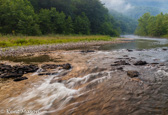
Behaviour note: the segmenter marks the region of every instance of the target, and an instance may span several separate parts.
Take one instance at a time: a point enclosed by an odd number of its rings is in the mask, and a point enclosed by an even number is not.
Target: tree
[[[73,22],[71,18],[71,16],[68,16],[67,20],[66,18],[66,23],[65,34],[69,34],[74,33],[74,29]]]
[[[1,0],[0,3],[0,32],[6,34],[10,34],[14,33],[18,34],[35,35],[39,34],[41,33],[39,29],[39,27],[36,23],[38,19],[37,15],[34,12],[34,10],[32,6],[29,1],[25,0]]]
[[[148,35],[148,31],[147,27],[149,22],[150,17],[151,17],[150,13],[145,13],[142,17],[141,16],[139,20],[138,18],[139,25],[138,23],[138,26],[136,30],[136,34],[145,36]]]
[[[82,15],[81,16],[77,16],[75,19],[74,26],[76,35],[77,34],[90,34],[90,24],[89,20],[85,14],[86,13],[82,13]]]
[[[47,34],[52,33],[51,22],[50,10],[46,9],[41,9],[39,15],[39,22],[40,28],[42,32],[42,34]]]
[[[165,15],[162,13],[161,13],[156,16],[151,16],[149,15],[151,14],[147,13],[145,14],[138,20],[139,22],[138,26],[136,30],[136,34],[146,36],[159,36],[157,37],[163,36],[168,34],[168,20],[167,22],[168,18],[168,14],[165,14]]]

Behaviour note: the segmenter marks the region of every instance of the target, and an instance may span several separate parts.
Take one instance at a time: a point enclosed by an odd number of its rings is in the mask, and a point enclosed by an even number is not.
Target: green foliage
[[[164,36],[168,34],[168,14],[166,14],[164,15],[163,13],[159,14],[156,16],[151,16],[150,13],[145,13],[138,21],[139,23],[137,28],[135,34],[145,36],[157,36],[159,37]]]
[[[74,27],[72,19],[69,15],[65,22],[66,26],[65,30],[65,34],[70,34],[74,33]]]
[[[113,36],[118,36],[120,32],[120,27],[115,23],[119,23],[121,22],[116,22],[108,13],[108,11],[100,1],[101,0],[0,0],[0,33],[2,34],[23,35],[33,35],[60,34],[101,34],[105,35],[105,34]]]
[[[90,32],[90,24],[89,20],[85,14],[86,13],[82,13],[82,15],[81,16],[77,16],[75,19],[74,25],[75,29],[75,33],[78,34],[89,34]]]
[[[36,23],[37,21],[37,16],[34,12],[34,10],[29,1],[25,0],[1,0],[0,3],[0,32],[4,34],[22,34],[35,35],[40,34],[39,27]]]

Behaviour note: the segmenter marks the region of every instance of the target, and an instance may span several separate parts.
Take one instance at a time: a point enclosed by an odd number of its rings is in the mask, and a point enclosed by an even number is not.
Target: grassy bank
[[[168,34],[166,35],[161,36],[161,38],[168,38]]]
[[[114,40],[116,39],[109,36],[95,35],[81,36],[83,35],[75,36],[69,36],[57,35],[53,36],[55,35],[49,36],[13,36],[7,35],[9,36],[0,36],[0,47],[4,47],[21,46],[37,45],[48,44],[55,44],[68,43],[72,42],[74,43],[79,42],[83,42],[100,41],[109,41]]]

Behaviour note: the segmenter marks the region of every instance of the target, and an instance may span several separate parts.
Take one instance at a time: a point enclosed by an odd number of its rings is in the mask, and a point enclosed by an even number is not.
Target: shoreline
[[[33,102],[33,108],[42,110],[39,112],[52,112],[47,114],[53,115],[57,114],[60,115],[64,114],[69,115],[68,112],[75,108],[74,114],[80,114],[81,112],[85,114],[89,114],[88,108],[89,109],[95,112],[100,109],[97,108],[103,108],[98,112],[104,114],[110,113],[119,114],[121,109],[122,110],[127,113],[129,113],[134,110],[133,114],[140,113],[145,113],[149,110],[144,111],[138,107],[145,106],[147,109],[153,107],[153,102],[158,104],[154,107],[162,106],[166,108],[168,106],[163,103],[168,101],[165,98],[166,89],[167,85],[167,77],[166,68],[168,65],[167,61],[163,64],[163,62],[158,60],[158,63],[154,58],[153,60],[146,58],[142,60],[148,63],[144,65],[135,65],[135,61],[136,62],[141,59],[144,53],[152,56],[156,58],[157,55],[161,54],[160,50],[153,50],[151,55],[150,51],[140,51],[134,50],[130,52],[126,50],[119,52],[98,51],[86,53],[84,52],[74,50],[70,51],[55,51],[47,54],[53,59],[61,59],[61,62],[47,62],[39,63],[38,66],[41,67],[47,64],[59,64],[69,63],[72,65],[72,69],[66,73],[68,71],[64,70],[60,74],[52,76],[53,75],[40,75],[44,71],[34,74],[25,74],[29,79],[20,82],[16,82],[10,81],[1,85],[0,101],[1,100],[0,106],[4,108],[11,108],[14,110],[18,110],[20,106],[28,110],[32,107],[31,103]],[[138,77],[129,77],[127,73],[129,71],[136,71],[139,73]],[[59,68],[55,69],[50,69],[45,72],[50,73],[57,72]],[[61,103],[65,103],[64,108],[59,109]],[[157,112],[164,112],[161,107]],[[37,100],[45,100],[45,104]],[[35,55],[42,55],[46,53],[43,52]],[[77,108],[74,103],[80,104]],[[44,108],[49,105],[51,105],[48,109]],[[163,100],[160,102],[160,95]],[[152,109],[153,114],[157,113]],[[51,102],[50,98],[55,100]],[[158,58],[161,60],[166,58],[162,58]],[[40,95],[44,95],[44,97],[38,96]],[[60,95],[58,99],[56,95]],[[153,100],[151,102],[151,95],[152,97]],[[156,91],[153,92],[154,87]],[[117,107],[117,111],[115,108],[112,107]],[[94,104],[98,102],[100,104]],[[16,107],[15,103],[18,103]],[[135,103],[135,98],[137,99]],[[168,51],[167,49],[165,53]],[[27,101],[27,97],[29,98]]]
[[[70,50],[75,49],[86,48],[86,49],[90,47],[97,46],[99,46],[109,44],[116,44],[125,43],[132,42],[128,40],[132,40],[133,39],[123,38],[119,38],[113,41],[100,41],[84,42],[72,43],[56,44],[42,45],[28,46],[14,47],[4,48],[0,48],[0,55],[1,57],[14,56],[12,57],[18,56],[22,56],[24,54],[33,53],[44,52],[60,50]],[[127,40],[129,41],[126,41]]]

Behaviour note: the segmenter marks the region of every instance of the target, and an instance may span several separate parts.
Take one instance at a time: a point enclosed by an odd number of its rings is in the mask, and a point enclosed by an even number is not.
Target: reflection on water
[[[39,56],[33,57],[26,56],[28,57],[10,57],[12,56],[6,57],[1,57],[1,60],[7,60],[15,62],[23,62],[27,64],[38,62],[47,62],[52,61],[56,62],[57,61],[52,59],[47,55],[43,55]]]
[[[168,39],[156,38],[150,38],[140,37],[132,35],[125,35],[120,37],[131,38],[135,39],[131,41],[133,41],[133,42],[118,44],[113,44],[101,46],[99,49],[102,50],[110,50],[125,49],[140,49],[138,50],[145,49],[157,48],[162,47],[168,47]]]

